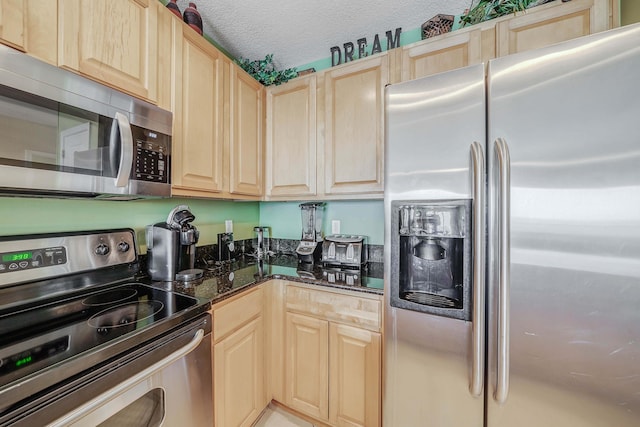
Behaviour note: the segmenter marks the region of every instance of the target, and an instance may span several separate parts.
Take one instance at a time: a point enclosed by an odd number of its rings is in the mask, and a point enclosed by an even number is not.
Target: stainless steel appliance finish
[[[383,407],[383,425],[409,427],[416,426],[483,426],[483,399],[468,393],[471,358],[470,352],[474,325],[460,308],[454,310],[427,306],[432,313],[428,314],[410,309],[393,307],[391,301],[400,297],[399,271],[402,261],[392,249],[395,241],[399,239],[401,206],[438,201],[473,199],[469,147],[472,141],[484,141],[485,122],[484,67],[481,65],[474,67],[415,81],[389,86],[386,93],[386,130],[387,134],[385,166],[385,279],[385,385]],[[456,317],[436,315],[438,312],[457,313]],[[389,283],[396,276],[399,283]],[[468,313],[475,311],[469,306]]]
[[[211,334],[205,333],[207,321],[182,330],[168,341],[151,344],[134,355],[129,354],[126,361],[120,360],[123,367],[104,375],[97,384],[91,382],[57,402],[55,407],[49,407],[21,421],[18,425],[31,426],[47,422],[49,427],[111,425],[122,427],[153,426],[206,426],[210,425],[213,416],[212,403],[212,388],[207,378],[211,378]],[[59,414],[67,407],[68,412],[51,422],[52,416]],[[97,390],[105,390],[89,401],[86,396],[96,396]],[[128,361],[133,357],[140,358],[132,362]]]
[[[223,233],[218,233],[217,237],[218,257],[218,262],[229,262],[234,258],[235,246],[233,234],[232,232],[227,232]]]
[[[211,418],[211,382],[203,379],[210,378],[211,319],[207,311],[210,306],[207,302],[137,282],[134,277],[140,273],[134,231],[124,229],[25,236],[0,237],[0,260],[9,267],[0,274],[4,285],[0,292],[0,425],[22,426],[45,425],[61,418],[62,425],[93,425],[107,420],[118,425],[158,425],[157,420],[194,420],[193,425],[205,425]],[[148,415],[144,420],[137,417],[143,413]]]
[[[149,275],[153,281],[176,281],[176,274],[182,271],[194,269],[196,245],[199,238],[199,231],[190,223],[196,219],[187,205],[180,205],[171,210],[167,218],[166,222],[154,224],[146,227],[147,257],[148,255],[147,267]]]
[[[472,204],[472,231],[473,300],[471,320],[461,320],[392,307],[386,293],[384,426],[433,426],[456,425],[498,427],[517,426],[636,426],[640,424],[640,342],[640,244],[640,170],[638,166],[640,86],[636,84],[640,65],[640,25],[605,32],[549,47],[490,61],[486,70],[480,65],[388,87],[387,92],[387,122],[385,215],[391,219],[393,201],[468,198]],[[385,277],[388,281],[401,261],[393,256],[390,244],[394,228],[387,226],[385,238]]]
[[[140,197],[170,196],[170,178],[172,114],[153,105],[87,79],[74,73],[48,64],[5,46],[0,46],[0,188],[0,192],[15,195],[47,195],[130,199]]]
[[[266,226],[257,226],[253,228],[256,235],[254,242],[255,246],[254,251],[254,256],[259,259],[264,257],[269,254],[270,232],[270,227]]]
[[[296,249],[299,261],[305,263],[314,263],[320,259],[322,251],[322,242],[324,237],[322,230],[323,213],[325,202],[308,202],[300,204],[302,220],[302,237]]]
[[[365,246],[366,242],[366,236],[356,235],[335,234],[326,236],[322,244],[322,256],[321,260],[324,265],[342,266],[347,267],[359,268],[367,263],[368,258]]]

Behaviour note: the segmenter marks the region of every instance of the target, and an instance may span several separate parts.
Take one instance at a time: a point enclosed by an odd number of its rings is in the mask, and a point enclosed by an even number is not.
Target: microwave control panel
[[[169,163],[170,165],[170,136],[131,125],[135,142],[135,155],[134,169],[132,172],[132,178],[137,180],[161,183],[168,183],[170,174]]]

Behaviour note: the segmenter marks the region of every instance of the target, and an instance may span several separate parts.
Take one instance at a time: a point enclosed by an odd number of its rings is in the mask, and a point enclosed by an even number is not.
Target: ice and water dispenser
[[[443,200],[441,201],[392,202],[391,281],[391,305],[396,307],[462,319],[470,319],[471,279],[470,200]]]

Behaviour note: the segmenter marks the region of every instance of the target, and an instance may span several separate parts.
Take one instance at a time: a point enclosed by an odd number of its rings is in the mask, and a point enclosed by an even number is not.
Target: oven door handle
[[[66,426],[80,419],[130,388],[171,364],[185,356],[197,348],[204,339],[205,331],[202,329],[198,329],[193,338],[188,344],[161,360],[153,364],[126,380],[83,405],[75,409],[47,426],[48,427],[59,427]]]

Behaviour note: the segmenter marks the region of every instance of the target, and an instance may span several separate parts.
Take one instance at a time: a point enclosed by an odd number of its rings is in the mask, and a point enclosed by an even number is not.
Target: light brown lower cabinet
[[[333,426],[364,427],[380,427],[381,403],[381,297],[361,296],[289,285],[286,290],[285,305],[285,359],[284,405]]]
[[[381,350],[382,296],[349,291],[326,290],[321,287],[282,280],[272,280],[258,286],[213,306],[213,375],[215,427],[252,426],[271,399],[320,425],[357,427],[377,427],[381,425]]]
[[[262,287],[257,287],[233,300],[213,307],[213,332],[214,336],[213,353],[213,380],[215,425],[221,427],[248,427],[254,423],[268,403],[265,387],[265,370],[264,319],[263,312],[264,300]]]
[[[329,361],[329,342],[328,338],[329,322],[309,316],[291,313],[286,313],[286,321],[285,390],[285,404],[293,409],[320,419],[328,420],[329,411],[329,379],[328,375]]]
[[[331,323],[329,329],[329,419],[332,424],[338,426],[380,426],[381,366],[381,334],[358,328],[341,324]]]

